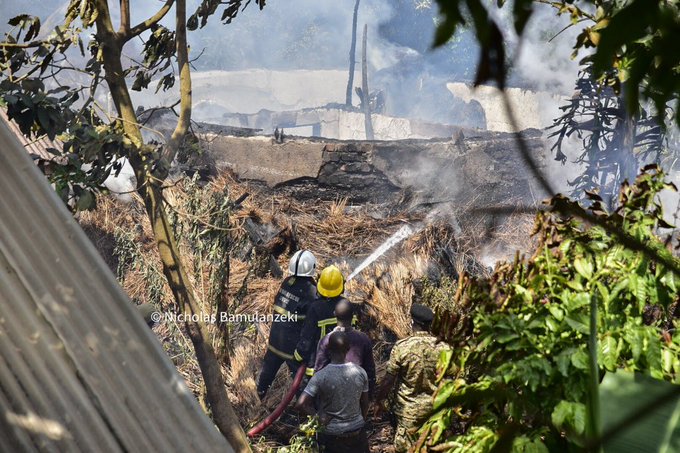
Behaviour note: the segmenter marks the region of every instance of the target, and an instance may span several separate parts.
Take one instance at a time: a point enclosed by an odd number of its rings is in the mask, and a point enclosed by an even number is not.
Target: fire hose
[[[292,384],[289,390],[282,400],[273,412],[247,433],[248,437],[253,437],[259,434],[267,428],[277,420],[294,397],[304,378],[306,369],[304,363],[302,363],[296,373]]]

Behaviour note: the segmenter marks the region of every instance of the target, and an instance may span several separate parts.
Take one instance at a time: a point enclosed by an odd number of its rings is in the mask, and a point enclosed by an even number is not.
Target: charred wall
[[[287,138],[281,143],[268,137],[238,137],[207,134],[202,136],[203,144],[217,168],[229,168],[241,178],[259,181],[268,186],[307,198],[334,199],[347,196],[351,202],[395,203],[407,194],[412,203],[429,203],[445,201],[460,205],[486,206],[503,204],[508,202],[533,204],[541,198],[535,179],[521,158],[515,136],[510,133],[477,132],[459,133],[454,137],[443,139],[384,141],[346,141],[300,138]],[[523,131],[523,138],[530,152],[542,166],[546,152],[542,134],[536,130]]]

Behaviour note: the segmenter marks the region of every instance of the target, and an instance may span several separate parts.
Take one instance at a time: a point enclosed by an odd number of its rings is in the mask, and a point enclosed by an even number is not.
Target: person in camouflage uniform
[[[397,342],[391,352],[386,371],[386,375],[377,392],[378,401],[383,400],[396,384],[396,393],[393,404],[392,411],[396,419],[396,429],[394,443],[396,452],[406,452],[411,448],[417,439],[415,432],[429,416],[432,410],[432,398],[437,388],[436,381],[436,366],[441,352],[449,347],[446,343],[438,342],[437,338],[430,334],[429,328],[434,316],[432,309],[420,304],[413,304],[411,311],[413,322],[413,331],[412,335]]]

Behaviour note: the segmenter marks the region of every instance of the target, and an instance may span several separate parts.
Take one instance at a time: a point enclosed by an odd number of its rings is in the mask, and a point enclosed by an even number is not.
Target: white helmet
[[[316,260],[315,256],[310,251],[304,250],[299,250],[292,257],[289,264],[289,273],[296,276],[305,277],[313,277],[315,272]]]

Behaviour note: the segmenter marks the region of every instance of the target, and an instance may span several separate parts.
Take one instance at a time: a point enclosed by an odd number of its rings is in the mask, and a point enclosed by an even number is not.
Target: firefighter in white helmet
[[[275,377],[281,365],[286,362],[290,370],[294,374],[301,363],[293,357],[297,343],[298,343],[308,308],[317,297],[316,283],[314,279],[316,264],[316,259],[312,252],[305,250],[300,250],[293,255],[289,264],[289,275],[283,282],[274,300],[273,309],[274,318],[270,332],[268,349],[263,360],[263,365],[258,379],[257,390],[261,399],[265,396]]]

